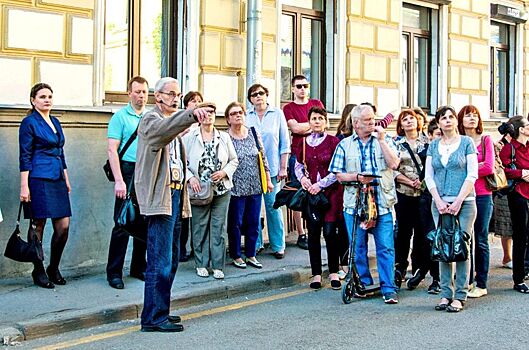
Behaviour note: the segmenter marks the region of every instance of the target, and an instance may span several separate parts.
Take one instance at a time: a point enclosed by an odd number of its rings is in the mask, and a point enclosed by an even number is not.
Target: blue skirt
[[[26,219],[32,218],[36,219],[56,218],[71,217],[71,209],[68,190],[64,178],[54,180],[35,178],[29,177],[29,184],[31,202],[24,204],[24,215]]]

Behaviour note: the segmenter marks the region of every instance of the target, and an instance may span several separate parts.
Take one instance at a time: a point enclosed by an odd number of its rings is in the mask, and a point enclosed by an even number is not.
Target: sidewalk
[[[143,302],[144,282],[128,277],[128,271],[124,271],[125,289],[119,290],[109,287],[104,274],[88,275],[72,278],[67,278],[67,285],[48,290],[34,286],[30,275],[26,278],[0,280],[0,337],[4,344],[38,338],[127,319],[136,319],[140,317]],[[181,307],[202,304],[212,301],[230,298],[241,295],[288,287],[307,281],[310,277],[309,259],[308,252],[299,248],[292,242],[287,244],[285,258],[279,261],[273,257],[269,248],[257,257],[263,265],[263,269],[256,269],[249,266],[245,269],[234,268],[228,256],[224,280],[216,280],[212,277],[202,278],[196,275],[193,261],[180,263],[172,290],[172,307],[176,309]]]

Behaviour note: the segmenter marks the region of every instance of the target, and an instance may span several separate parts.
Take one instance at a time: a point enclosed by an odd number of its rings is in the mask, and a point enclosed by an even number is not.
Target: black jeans
[[[326,243],[329,273],[337,273],[339,268],[339,257],[340,253],[338,247],[339,243],[339,239],[336,224],[334,223],[312,223],[307,219],[308,243],[309,256],[311,265],[312,275],[322,275],[321,242],[321,234],[323,228],[323,233]]]
[[[117,278],[122,278],[123,274],[123,269],[126,252],[129,239],[129,233],[121,228],[115,223],[112,233],[109,248],[108,260],[106,269],[107,275],[107,279]],[[133,248],[130,268],[131,274],[141,274],[145,272],[146,264],[146,243],[135,238],[133,240]],[[134,173],[135,163],[131,162],[121,161],[121,169],[123,178],[128,187]],[[123,200],[116,197],[114,209],[114,221],[122,204]],[[133,187],[131,192],[135,191]]]
[[[529,229],[529,219],[528,200],[515,191],[514,191],[508,195],[508,202],[511,216],[513,232],[512,239],[513,241],[512,246],[513,280],[514,284],[518,284],[523,283],[525,274],[524,267],[524,262],[527,248],[527,244]]]
[[[437,281],[440,281],[439,262],[431,260],[431,244],[426,238],[429,232],[435,229],[435,224],[433,218],[431,209],[432,201],[432,197],[428,190],[424,190],[420,197],[419,211],[420,219],[423,229],[425,239],[424,240],[424,245],[422,248],[424,252],[424,270],[420,272],[424,277],[429,271],[432,278]]]
[[[413,197],[397,193],[398,201],[395,208],[398,226],[398,230],[395,239],[395,257],[396,269],[400,271],[402,275],[405,275],[408,265],[408,257],[410,253],[410,242],[413,235],[413,249],[411,255],[412,272],[414,272],[419,269],[422,271],[427,270],[425,252],[423,248],[425,245],[425,235],[423,226],[420,220],[417,220],[420,210],[420,197]]]

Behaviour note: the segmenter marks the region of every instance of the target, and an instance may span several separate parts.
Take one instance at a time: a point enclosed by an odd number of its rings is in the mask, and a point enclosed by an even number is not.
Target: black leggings
[[[338,273],[340,255],[339,246],[339,238],[336,223],[311,223],[308,219],[307,223],[308,235],[308,247],[312,273],[313,276],[322,274],[321,243],[321,234],[323,228],[323,233],[326,243],[326,248],[327,252],[329,273]]]

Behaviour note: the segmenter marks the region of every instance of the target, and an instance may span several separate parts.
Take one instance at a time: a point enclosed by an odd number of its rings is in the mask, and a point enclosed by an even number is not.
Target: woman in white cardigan
[[[225,278],[223,271],[225,263],[226,242],[227,230],[226,226],[228,207],[230,200],[230,190],[233,186],[232,177],[239,163],[232,141],[227,133],[218,130],[214,127],[215,119],[215,112],[209,114],[202,122],[200,127],[191,131],[183,137],[183,143],[185,147],[188,161],[187,168],[187,175],[190,198],[194,193],[199,193],[201,189],[209,183],[213,192],[213,198],[210,204],[198,205],[191,204],[192,214],[192,241],[197,275],[201,277],[209,277],[208,267],[211,267],[214,278],[219,279]],[[214,104],[207,103],[207,105],[215,108]]]

